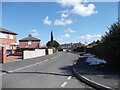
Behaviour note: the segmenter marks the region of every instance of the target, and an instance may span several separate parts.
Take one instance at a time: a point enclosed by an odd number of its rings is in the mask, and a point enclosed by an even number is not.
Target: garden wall
[[[23,59],[28,59],[42,56],[46,55],[46,50],[44,49],[36,49],[33,51],[23,51]],[[48,54],[53,54],[53,49],[48,49]]]

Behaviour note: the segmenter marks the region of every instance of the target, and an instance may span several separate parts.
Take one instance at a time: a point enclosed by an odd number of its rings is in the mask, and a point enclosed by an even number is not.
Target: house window
[[[29,46],[31,43],[32,45],[32,41],[28,41]]]
[[[10,40],[11,39],[14,39],[14,36],[13,35],[9,35]]]
[[[0,38],[7,38],[7,34],[4,33],[0,33]]]
[[[2,38],[2,33],[0,33],[0,38]]]

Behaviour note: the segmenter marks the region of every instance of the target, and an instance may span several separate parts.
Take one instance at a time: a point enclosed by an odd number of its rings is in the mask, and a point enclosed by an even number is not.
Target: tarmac
[[[74,64],[72,70],[73,68],[73,72],[80,81],[82,81],[87,84],[95,88],[95,89],[104,90],[120,90],[120,84],[119,86],[120,80],[120,74],[119,72],[114,70],[107,66],[95,65],[94,66],[88,65],[89,64],[85,62],[85,61],[87,57],[80,57],[78,61],[77,59],[77,62]]]

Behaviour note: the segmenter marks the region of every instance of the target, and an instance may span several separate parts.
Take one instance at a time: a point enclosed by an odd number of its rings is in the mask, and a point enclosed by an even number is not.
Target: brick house
[[[19,45],[20,43],[19,47],[22,48],[36,48],[40,47],[40,42],[41,40],[34,37],[31,37],[33,36],[29,34],[28,37],[24,38],[20,40],[19,41]]]
[[[72,48],[78,47],[84,45],[80,43],[80,42],[78,43],[73,43],[63,44],[59,45],[59,49],[64,49],[68,50]]]
[[[18,34],[11,31],[7,30],[3,28],[0,28],[0,46],[2,46],[6,48],[7,50],[16,49],[17,44],[16,41],[17,43],[16,36]]]

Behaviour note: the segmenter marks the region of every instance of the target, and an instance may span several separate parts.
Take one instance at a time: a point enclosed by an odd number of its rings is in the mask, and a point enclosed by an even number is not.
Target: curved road
[[[70,53],[62,52],[56,52],[58,53],[54,53],[54,54],[41,57],[39,57],[32,59],[23,60],[14,62],[10,62],[2,66],[2,71],[0,75],[2,75],[2,88],[92,88],[77,80],[72,73],[72,72],[71,68],[74,62],[78,59],[78,55]]]

